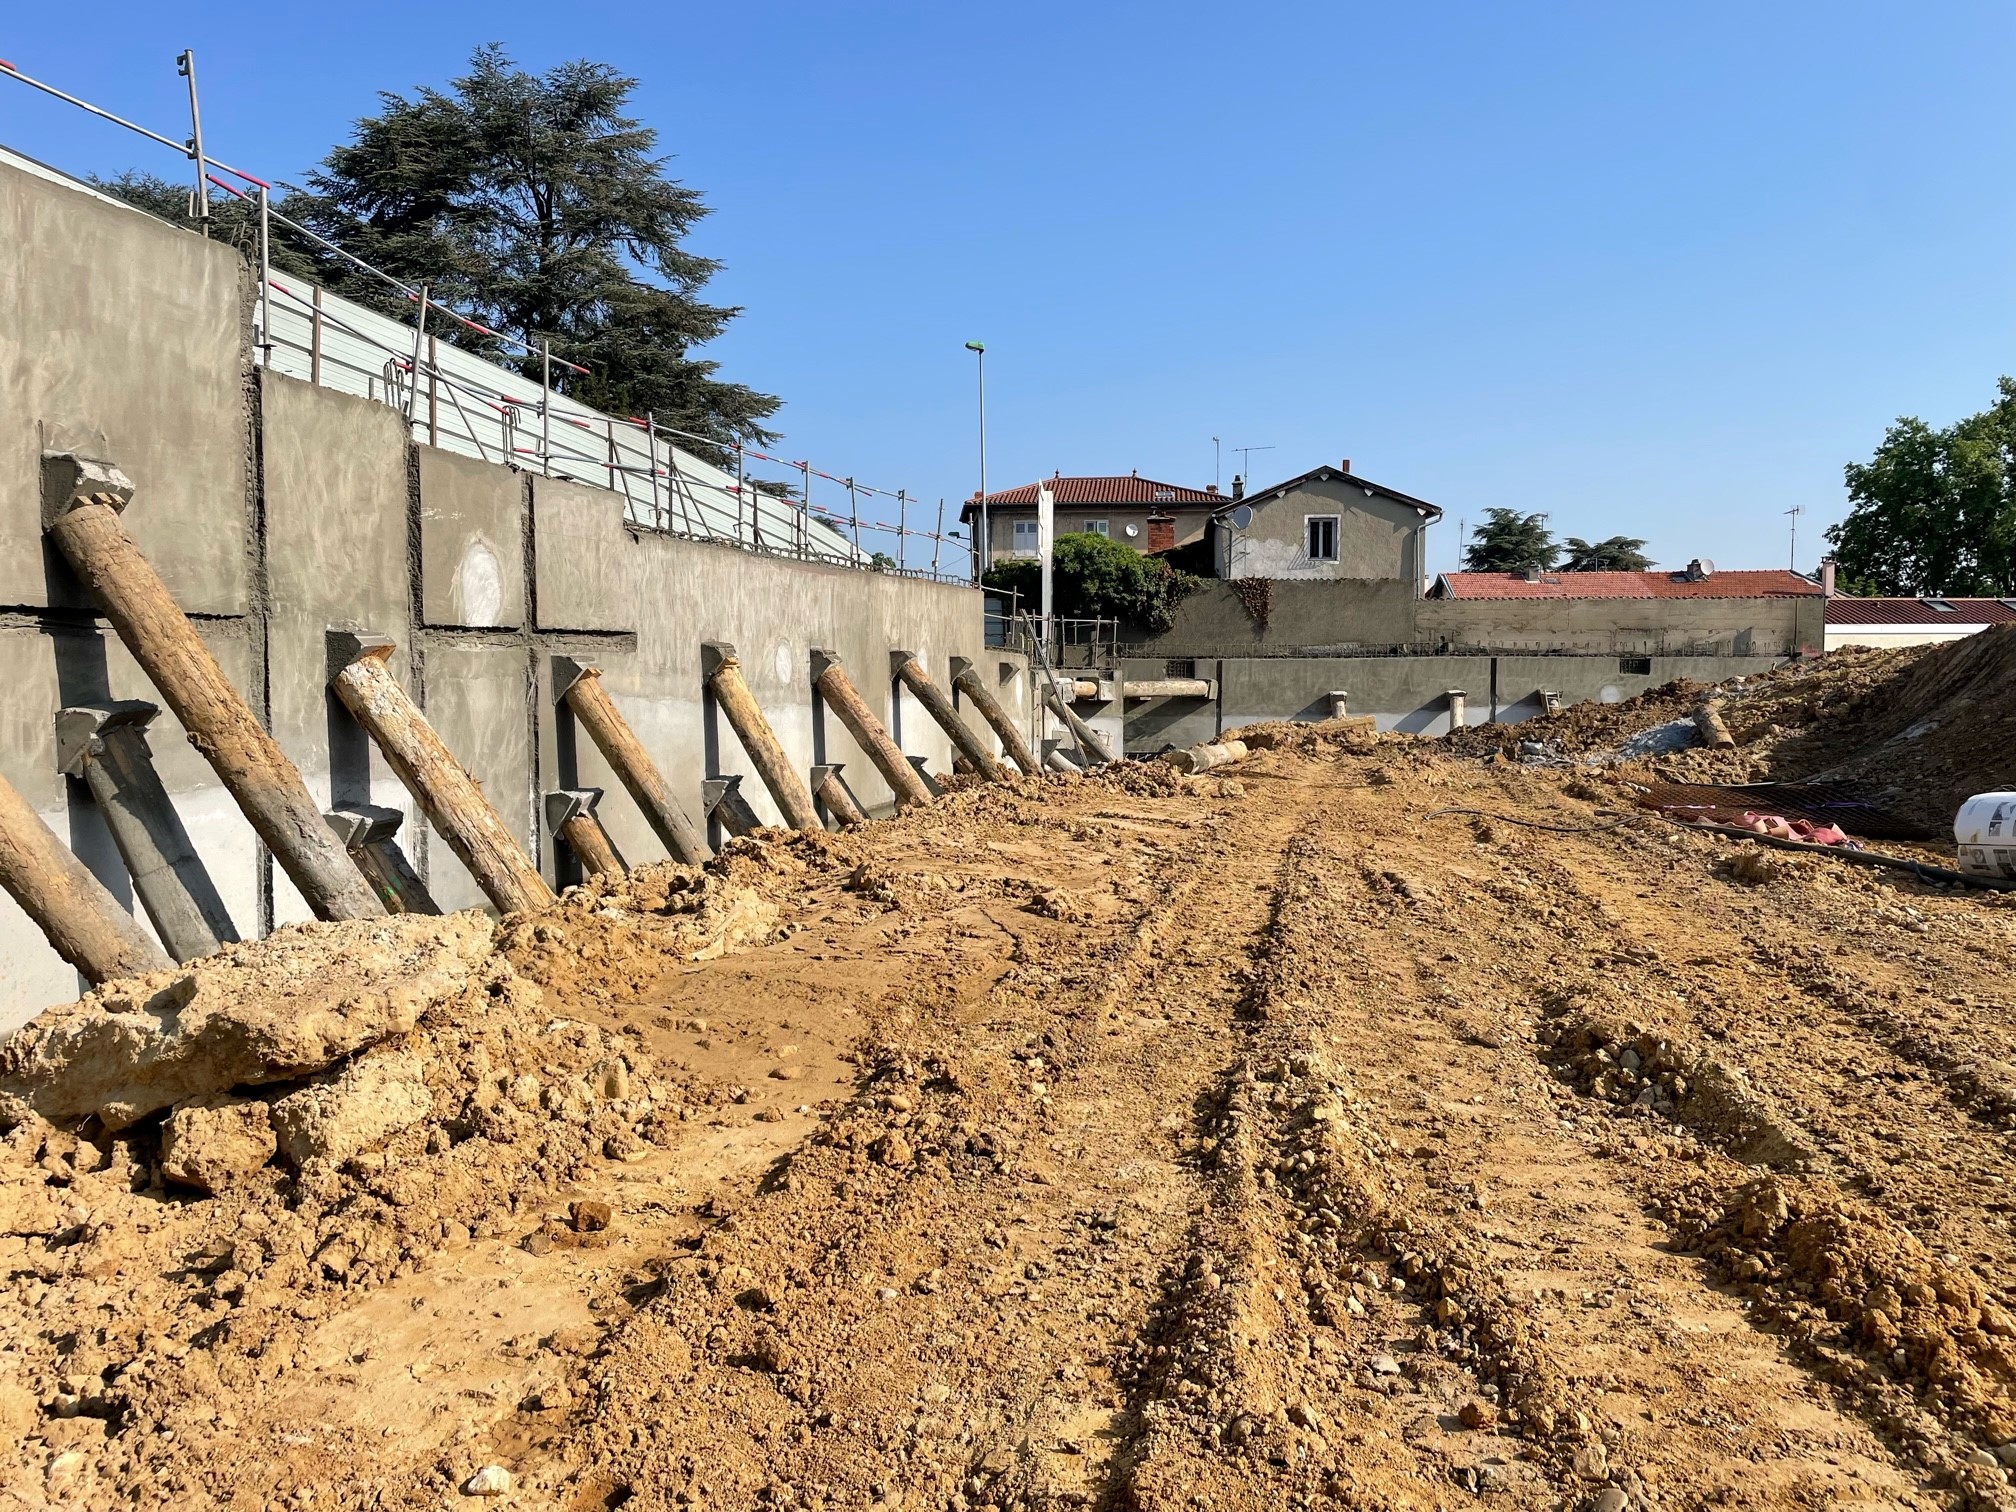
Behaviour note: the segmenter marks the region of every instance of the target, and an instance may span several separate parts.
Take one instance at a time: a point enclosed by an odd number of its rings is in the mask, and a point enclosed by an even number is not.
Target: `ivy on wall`
[[[1233,578],[1230,583],[1233,592],[1259,631],[1263,633],[1269,628],[1273,606],[1274,580],[1263,577]]]

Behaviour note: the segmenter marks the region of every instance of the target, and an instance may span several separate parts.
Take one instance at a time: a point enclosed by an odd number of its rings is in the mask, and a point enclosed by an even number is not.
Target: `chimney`
[[[1351,473],[1352,466],[1350,457],[1344,457],[1341,463],[1341,471],[1347,474]]]
[[[1712,567],[1701,559],[1697,558],[1689,561],[1685,574],[1687,581],[1698,582],[1704,580],[1712,573]]]
[[[1207,494],[1216,495],[1219,491],[1218,483],[1213,483],[1206,486],[1204,490]]]
[[[1173,515],[1151,515],[1147,522],[1147,549],[1150,553],[1174,548],[1175,543],[1175,521]]]
[[[1837,595],[1836,577],[1837,569],[1835,560],[1830,556],[1822,559],[1820,566],[1820,580],[1822,597],[1831,598]]]
[[[1235,501],[1243,499],[1245,490],[1243,477],[1235,475],[1231,487],[1231,498]]]

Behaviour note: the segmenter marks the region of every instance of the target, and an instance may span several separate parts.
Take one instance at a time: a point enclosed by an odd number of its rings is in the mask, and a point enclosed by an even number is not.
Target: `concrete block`
[[[524,623],[525,590],[523,541],[526,479],[504,467],[424,446],[418,448],[423,616],[426,624],[475,627],[518,626]]]
[[[45,450],[116,459],[136,489],[127,529],[185,611],[210,614],[242,614],[250,600],[246,527],[251,450],[244,377],[250,366],[250,280],[235,250],[11,166],[0,164],[0,247],[6,248],[6,273],[0,277],[0,324],[9,352],[0,365],[0,604],[84,606],[88,601],[65,567],[43,553],[41,455]]]

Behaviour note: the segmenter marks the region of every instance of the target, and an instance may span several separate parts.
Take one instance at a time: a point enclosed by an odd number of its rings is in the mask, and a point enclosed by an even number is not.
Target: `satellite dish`
[[[1231,511],[1229,518],[1231,523],[1235,528],[1244,530],[1252,523],[1252,510],[1250,506],[1242,504]]]
[[[1716,570],[1714,562],[1710,559],[1702,558],[1699,561],[1700,574],[1704,577],[1712,575]]]
[[[1139,526],[1132,524],[1127,524],[1124,528],[1125,535],[1131,538],[1139,535]]]

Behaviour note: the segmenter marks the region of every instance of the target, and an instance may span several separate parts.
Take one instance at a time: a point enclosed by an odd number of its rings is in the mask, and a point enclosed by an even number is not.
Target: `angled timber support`
[[[569,846],[587,874],[620,877],[627,875],[627,869],[595,813],[603,792],[595,788],[560,790],[546,794],[544,800],[545,818],[550,831]]]
[[[812,684],[890,786],[898,809],[928,802],[932,793],[851,683],[836,652],[815,648],[811,654]]]
[[[222,943],[240,938],[155,769],[144,731],[159,712],[157,705],[141,700],[118,700],[60,709],[55,720],[58,765],[63,774],[84,781],[103,817],[157,934],[178,963],[214,953]]]
[[[719,709],[727,719],[789,827],[801,830],[823,830],[808,787],[795,771],[747,685],[734,646],[723,642],[706,642],[702,647],[704,683]]]
[[[245,704],[159,577],[124,530],[121,515],[132,494],[132,484],[115,466],[54,452],[43,456],[44,524],[48,535],[107,615],[119,635],[318,918],[339,919],[380,916],[384,912],[371,888],[329,832],[301,775]]]
[[[501,914],[553,903],[555,895],[505,822],[385,666],[395,647],[390,638],[333,631],[330,635],[332,684],[340,700],[374,741],[442,837]]]
[[[999,739],[1009,758],[1025,773],[1035,775],[1042,767],[1020,729],[982,679],[973,663],[966,658],[954,657],[951,662],[954,688],[972,703]]]
[[[1092,728],[1066,703],[1061,700],[1054,687],[1045,689],[1047,702],[1052,712],[1058,716],[1074,738],[1079,748],[1093,764],[1111,763],[1114,759],[1111,750]]]
[[[748,835],[763,827],[759,818],[739,790],[742,779],[740,774],[703,780],[703,799],[708,817],[729,835],[737,838]]]
[[[58,839],[7,779],[0,776],[0,884],[34,922],[60,956],[93,984],[170,967],[169,957],[96,878]]]
[[[590,737],[673,859],[692,865],[704,863],[712,853],[703,836],[673,795],[666,781],[604,687],[599,668],[557,655],[552,662],[554,693]]]
[[[920,703],[977,772],[997,781],[1011,780],[1011,776],[975,732],[959,714],[943,691],[938,688],[914,653],[897,649],[889,654],[893,673]]]
[[[820,763],[813,766],[811,789],[816,803],[823,808],[834,824],[843,828],[864,825],[868,819],[842,778],[843,763]]]
[[[400,810],[376,805],[356,804],[328,811],[323,817],[362,873],[372,883],[389,914],[439,915],[441,911],[395,838],[405,817]]]

